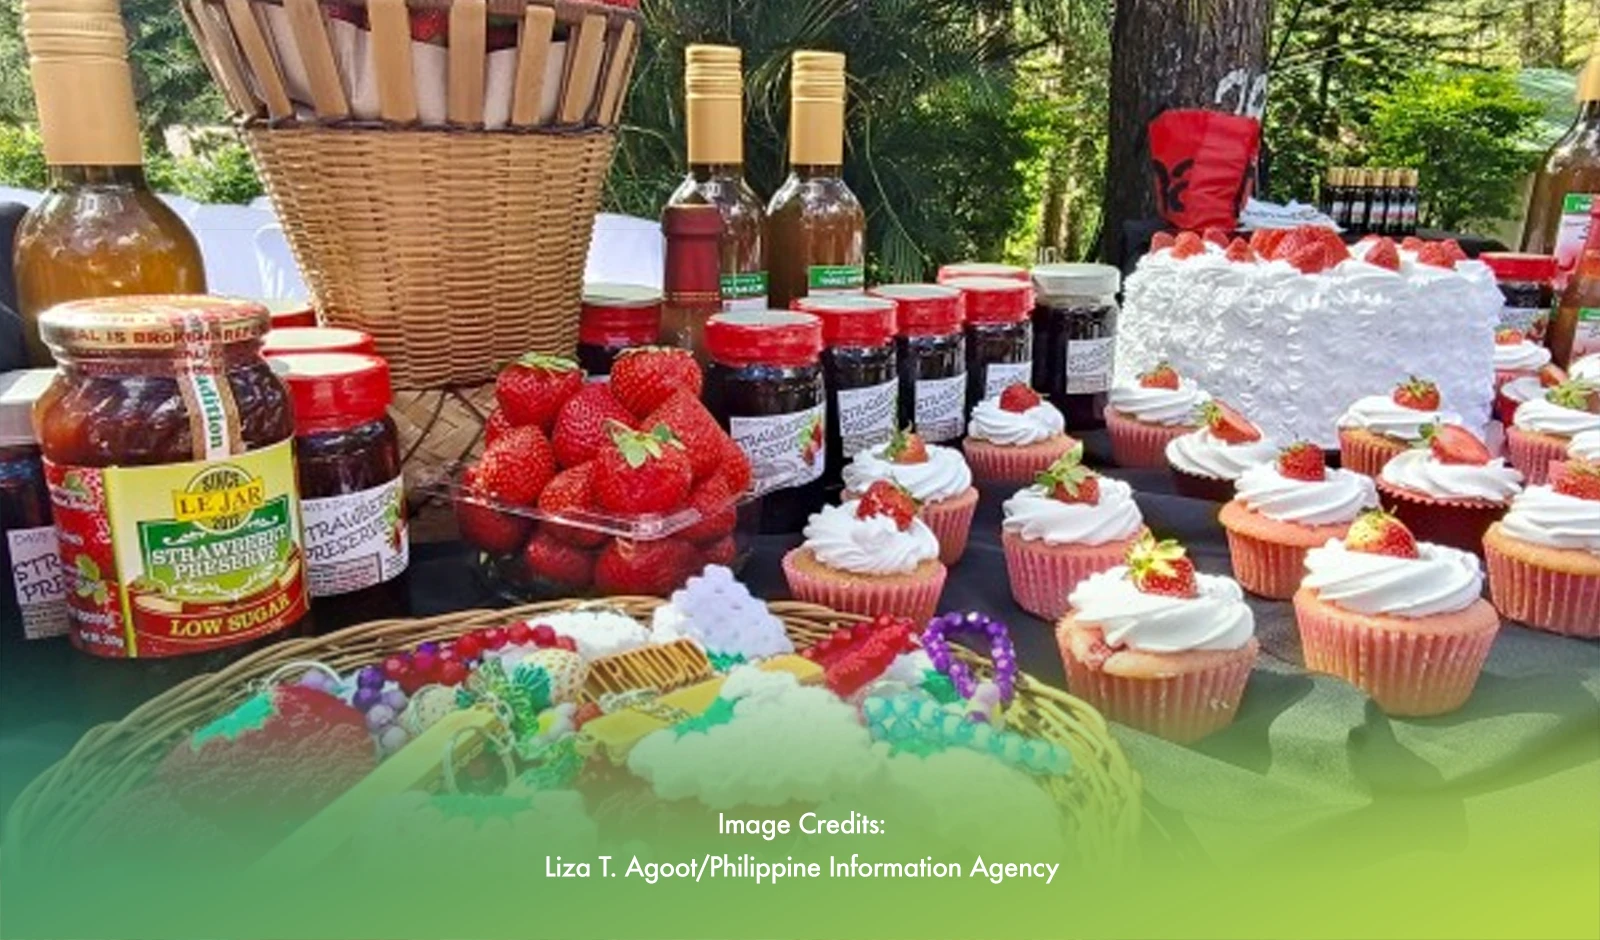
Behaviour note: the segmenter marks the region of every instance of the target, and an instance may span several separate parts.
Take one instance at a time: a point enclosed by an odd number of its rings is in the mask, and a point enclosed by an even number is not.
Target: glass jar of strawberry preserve
[[[254,643],[298,625],[307,613],[306,579],[292,441],[294,429],[288,389],[260,353],[270,316],[259,304],[204,296],[133,296],[70,302],[51,309],[40,317],[41,335],[61,367],[57,377],[36,403],[34,413],[64,565],[71,579],[70,614],[74,644],[100,657],[143,658],[210,653]]]
[[[896,309],[893,300],[857,294],[823,294],[795,300],[795,309],[817,316],[822,326],[824,382],[827,396],[827,458],[824,479],[831,495],[841,488],[842,467],[858,453],[889,442],[898,426],[898,377],[895,347]]]

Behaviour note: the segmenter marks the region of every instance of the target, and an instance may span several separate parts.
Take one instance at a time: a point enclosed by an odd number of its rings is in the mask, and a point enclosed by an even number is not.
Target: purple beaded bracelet
[[[1016,677],[1018,669],[1014,647],[1005,623],[977,612],[945,614],[930,620],[921,637],[922,646],[937,670],[947,675],[963,699],[971,699],[976,692],[978,683],[968,666],[953,656],[949,640],[950,636],[960,633],[973,633],[987,636],[994,668],[994,681],[1004,704],[1009,704],[1013,697]]]

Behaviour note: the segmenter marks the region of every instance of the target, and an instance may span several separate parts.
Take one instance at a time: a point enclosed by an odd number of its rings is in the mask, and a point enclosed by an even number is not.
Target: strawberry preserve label
[[[10,577],[15,597],[21,613],[24,637],[31,640],[59,636],[67,633],[69,626],[66,598],[68,578],[61,565],[55,528],[51,526],[13,530],[6,533],[11,567]]]
[[[1114,337],[1082,340],[1070,340],[1067,345],[1066,394],[1099,394],[1108,392],[1111,386],[1114,367]]]
[[[808,293],[813,296],[833,294],[858,293],[864,290],[864,268],[860,265],[813,265],[808,268]]]
[[[1593,354],[1600,353],[1600,308],[1579,308],[1576,317],[1576,327],[1570,359],[1575,360]]]
[[[824,468],[826,448],[825,435],[825,406],[820,404],[812,408],[783,415],[729,418],[729,434],[745,453],[752,465],[753,491],[757,494],[803,485],[820,477]]]
[[[1556,281],[1558,287],[1565,284],[1578,264],[1589,232],[1591,211],[1594,195],[1586,193],[1572,193],[1565,196],[1554,248],[1558,269]]]
[[[388,483],[356,493],[302,501],[306,559],[311,597],[326,597],[357,591],[390,581],[405,571],[409,561],[409,543],[405,527],[403,485],[399,477]]]
[[[292,625],[307,613],[306,576],[291,441],[223,459],[141,467],[94,469],[45,462],[63,564],[69,576],[69,603],[76,643],[93,654],[114,657],[160,657],[195,653],[248,641]]]
[[[764,271],[759,272],[725,273],[721,276],[721,288],[722,306],[724,310],[766,310],[768,306],[768,274]]]
[[[1031,384],[1032,372],[1032,361],[1016,363],[992,363],[986,366],[984,399],[997,396],[1011,385],[1019,383],[1026,385]]]
[[[885,443],[890,440],[896,428],[898,403],[898,380],[893,380],[879,385],[852,389],[842,389],[837,392],[842,455],[847,461],[859,452]]]
[[[915,387],[914,421],[916,429],[926,441],[936,443],[961,437],[965,431],[965,415],[966,375],[960,374],[949,378],[918,380]]]
[[[1499,323],[1499,329],[1514,329],[1531,338],[1542,338],[1547,331],[1549,311],[1543,308],[1511,306],[1502,307]]]

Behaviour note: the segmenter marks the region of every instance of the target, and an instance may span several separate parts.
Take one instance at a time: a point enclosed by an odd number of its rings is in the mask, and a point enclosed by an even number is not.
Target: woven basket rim
[[[404,133],[465,139],[477,136],[579,139],[617,134],[618,127],[586,124],[556,124],[525,126],[507,125],[490,131],[479,124],[445,122],[434,125],[423,125],[420,121],[402,124],[380,120],[362,120],[351,118],[335,121],[324,121],[313,118],[289,117],[275,120],[268,117],[253,117],[235,120],[234,126],[243,131],[256,132],[311,131],[341,133]]]

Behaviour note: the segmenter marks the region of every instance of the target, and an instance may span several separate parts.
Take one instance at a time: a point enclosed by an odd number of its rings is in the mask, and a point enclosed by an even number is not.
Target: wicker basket
[[[582,275],[623,98],[639,45],[639,13],[599,4],[508,0],[183,0],[184,12],[211,72],[237,116],[317,307],[328,324],[367,330],[390,361],[396,386],[413,389],[476,384],[491,378],[497,364],[531,350],[569,353],[575,344]],[[448,40],[444,47],[412,40],[413,17],[447,16]],[[514,22],[515,44],[498,50],[488,41],[490,15]]]
[[[37,853],[64,843],[100,803],[139,784],[149,766],[180,738],[246,697],[254,684],[285,664],[314,659],[344,671],[378,660],[391,651],[573,606],[564,600],[511,609],[463,612],[428,619],[381,621],[314,638],[288,641],[271,646],[218,673],[198,676],[147,702],[121,721],[91,729],[65,758],[34,780],[18,798],[6,822],[7,852]],[[1075,764],[1070,776],[1049,778],[1050,793],[1071,819],[1079,851],[1091,864],[1119,864],[1134,854],[1141,819],[1138,777],[1112,738],[1101,715],[1085,703],[1024,674],[1018,677],[1016,702],[1006,717],[1013,726],[1067,747]],[[769,606],[801,648],[821,640],[838,625],[867,619],[799,602],[774,602]],[[661,600],[654,598],[614,598],[608,602],[645,620]],[[980,672],[988,671],[988,661],[958,649]],[[27,857],[15,862],[33,864]]]
[[[453,505],[438,495],[435,485],[449,470],[476,459],[482,452],[484,423],[495,405],[493,384],[440,390],[397,390],[390,412],[399,434],[410,512],[408,523],[412,543],[452,541],[459,536]]]

